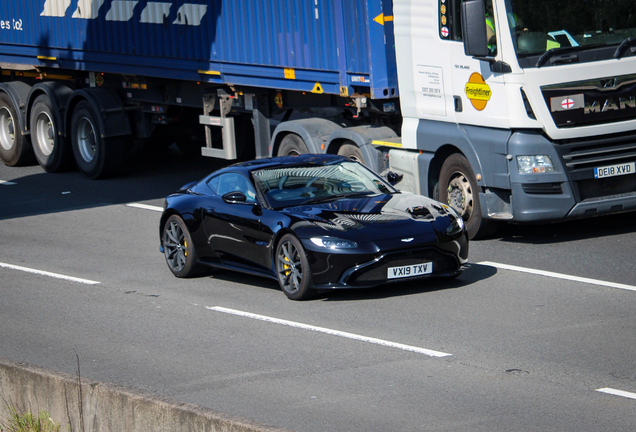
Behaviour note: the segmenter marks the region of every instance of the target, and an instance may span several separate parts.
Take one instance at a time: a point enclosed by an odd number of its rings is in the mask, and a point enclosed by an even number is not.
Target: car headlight
[[[518,170],[520,174],[534,174],[551,173],[555,172],[553,163],[550,157],[546,155],[535,155],[533,156],[517,156],[517,160]]]
[[[350,249],[357,248],[357,243],[353,241],[345,240],[333,237],[314,237],[310,239],[315,245],[322,247],[333,249]]]
[[[452,213],[455,213],[450,215],[451,220],[451,224],[449,226],[446,231],[447,235],[453,235],[457,234],[463,230],[464,226],[464,221],[461,216],[460,216],[454,212]]]

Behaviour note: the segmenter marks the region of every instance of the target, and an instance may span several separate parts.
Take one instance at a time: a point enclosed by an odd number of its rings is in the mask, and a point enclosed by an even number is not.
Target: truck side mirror
[[[489,56],[488,48],[485,6],[483,0],[465,0],[461,5],[462,36],[464,44],[464,50],[466,55],[478,58],[484,58]]]

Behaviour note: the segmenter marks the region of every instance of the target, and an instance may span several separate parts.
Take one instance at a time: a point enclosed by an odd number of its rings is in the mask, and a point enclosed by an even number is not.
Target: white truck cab
[[[391,167],[405,173],[406,184],[416,191],[448,202],[465,217],[471,235],[489,234],[498,220],[524,222],[550,221],[636,210],[636,4],[629,0],[556,2],[549,0],[394,0],[396,53],[403,120],[401,140],[389,154]]]

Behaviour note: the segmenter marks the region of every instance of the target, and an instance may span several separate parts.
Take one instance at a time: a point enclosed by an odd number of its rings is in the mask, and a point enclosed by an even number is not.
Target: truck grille
[[[636,161],[636,133],[627,133],[582,139],[555,141],[557,151],[570,178],[575,186],[575,192],[580,200],[625,194],[625,193],[636,192],[636,175],[631,175],[601,179],[594,179],[594,168]]]

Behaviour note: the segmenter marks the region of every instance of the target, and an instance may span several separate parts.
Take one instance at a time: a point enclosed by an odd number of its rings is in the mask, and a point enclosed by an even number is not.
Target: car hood
[[[287,208],[282,212],[296,220],[296,232],[302,236],[327,235],[357,240],[369,240],[378,241],[398,238],[403,239],[418,239],[415,243],[435,241],[439,232],[445,232],[451,221],[449,216],[452,211],[449,207],[423,196],[403,192],[391,195],[379,195],[367,197],[346,198],[325,203],[304,205]]]

